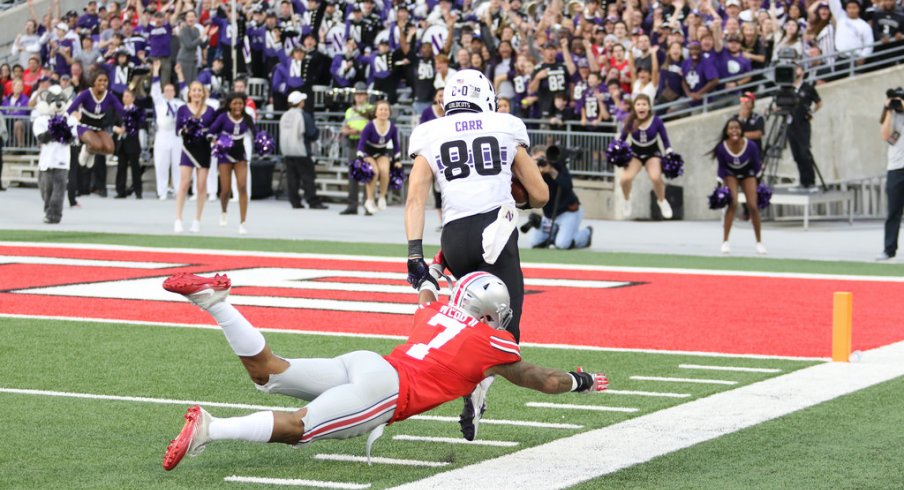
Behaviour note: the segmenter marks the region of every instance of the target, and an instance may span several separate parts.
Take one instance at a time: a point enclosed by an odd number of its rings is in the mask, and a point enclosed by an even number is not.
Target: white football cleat
[[[199,406],[195,405],[189,408],[185,416],[186,421],[177,438],[171,441],[167,448],[162,465],[166,471],[170,471],[178,465],[185,455],[195,457],[203,451],[204,447],[209,441],[209,426],[212,419],[211,415]]]
[[[667,220],[673,218],[673,212],[671,207],[667,200],[663,199],[662,201],[657,200],[657,205],[658,205],[663,218]]]
[[[231,287],[231,280],[225,275],[216,274],[213,278],[208,278],[189,273],[178,273],[166,279],[163,284],[163,288],[168,291],[185,296],[188,300],[205,310],[227,298]]]

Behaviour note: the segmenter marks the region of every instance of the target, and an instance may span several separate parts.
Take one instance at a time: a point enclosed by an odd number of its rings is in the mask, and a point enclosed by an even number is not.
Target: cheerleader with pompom
[[[759,203],[758,192],[768,199],[768,187],[762,186],[758,190],[757,179],[762,164],[759,146],[745,137],[739,120],[733,117],[725,124],[719,142],[709,154],[718,162],[717,174],[731,193],[724,213],[722,253],[730,253],[729,236],[737,208],[739,187],[744,191],[748,210],[755,234],[757,253],[762,255],[768,253],[761,240],[761,219],[759,208],[768,205],[768,201]]]
[[[220,225],[225,227],[229,198],[232,191],[231,176],[234,172],[236,179],[236,191],[239,197],[240,218],[239,235],[247,234],[246,222],[249,194],[247,187],[247,180],[249,172],[248,161],[250,155],[246,154],[244,139],[248,134],[253,135],[256,131],[252,117],[245,112],[246,98],[244,94],[234,93],[223,99],[221,107],[224,111],[215,119],[210,129],[210,134],[214,139],[213,155],[217,157],[220,186],[220,194],[221,212]]]
[[[181,138],[181,148],[179,184],[176,196],[176,217],[173,230],[177,233],[183,232],[183,210],[191,182],[193,169],[197,175],[196,184],[197,188],[196,213],[190,229],[194,234],[200,231],[200,222],[207,196],[207,178],[211,163],[211,145],[207,137],[209,129],[214,120],[215,112],[207,103],[207,90],[199,81],[193,81],[188,88],[187,103],[179,107],[176,112],[176,132]]]
[[[633,152],[633,157],[624,169],[621,176],[620,183],[624,196],[623,217],[630,217],[632,213],[630,196],[633,180],[644,167],[651,180],[659,208],[664,219],[670,219],[674,215],[671,207],[665,197],[665,184],[663,179],[662,162],[663,155],[673,153],[663,121],[653,114],[651,109],[652,105],[649,97],[643,94],[639,94],[633,99],[631,111],[626,120],[621,139],[630,145]]]

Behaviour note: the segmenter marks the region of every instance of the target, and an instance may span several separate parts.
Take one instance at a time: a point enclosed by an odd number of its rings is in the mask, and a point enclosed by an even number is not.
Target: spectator
[[[901,219],[904,212],[904,136],[904,90],[900,87],[893,91],[887,99],[881,118],[880,136],[888,145],[887,179],[886,188],[888,207],[888,215],[885,222],[884,245],[883,251],[876,259],[880,261],[888,260],[896,256]]]
[[[38,32],[37,22],[33,19],[28,19],[25,24],[25,32],[17,35],[15,40],[11,48],[11,55],[19,57],[19,63],[24,66],[28,65],[30,59],[34,56],[40,56],[41,48],[41,37]]]
[[[422,43],[418,49],[416,54],[413,58],[411,63],[414,70],[414,85],[413,90],[414,100],[413,104],[414,114],[421,115],[434,104],[436,90],[435,83],[437,73],[435,63],[432,47],[429,43]]]
[[[320,200],[316,194],[314,163],[311,157],[311,143],[319,138],[319,131],[311,114],[303,110],[307,95],[296,91],[289,94],[288,101],[292,108],[282,115],[279,122],[280,152],[283,155],[287,174],[287,186],[288,198],[292,208],[299,209],[304,207],[299,196],[299,180],[305,196],[310,209],[329,209]]]
[[[176,14],[174,13],[168,16],[162,11],[157,11],[154,15],[149,25],[146,26],[147,32],[147,37],[148,55],[151,61],[160,60],[160,78],[165,83],[170,83],[172,74],[171,52],[172,30],[172,25],[175,21]],[[142,2],[137,2],[136,4],[139,16],[142,12]],[[182,0],[178,0],[176,10],[181,10]]]
[[[89,66],[95,63],[103,62],[101,50],[96,47],[94,43],[94,39],[90,36],[85,36],[81,38],[81,46],[82,48],[80,53],[73,58],[84,66]]]
[[[861,6],[858,0],[845,0],[842,7],[842,0],[829,0],[829,7],[835,22],[835,48],[838,53],[837,65],[839,70],[844,70],[852,64],[859,66],[863,64],[873,51],[872,45],[874,41],[873,32],[868,23],[860,18]]]
[[[772,61],[775,62],[779,54],[783,49],[788,48],[793,49],[796,54],[798,59],[803,59],[804,51],[803,35],[800,31],[800,26],[797,21],[789,18],[784,21],[781,31],[777,30],[773,33],[773,44]],[[773,3],[770,9],[770,16],[774,25],[778,25],[776,5]]]
[[[659,73],[659,80],[655,102],[657,106],[663,104],[678,100],[684,92],[683,85],[684,81],[682,68],[683,62],[682,45],[677,42],[670,43],[663,63]]]
[[[588,248],[591,244],[593,228],[589,226],[580,227],[584,213],[579,200],[573,189],[572,179],[566,165],[560,161],[553,162],[546,159],[547,152],[545,148],[535,149],[532,156],[537,163],[544,182],[548,186],[550,198],[542,208],[543,218],[543,223],[533,231],[531,238],[531,248],[547,248],[551,243],[558,249],[573,249]]]
[[[543,50],[542,63],[534,69],[528,91],[537,94],[539,110],[542,117],[546,117],[553,112],[554,97],[556,93],[567,92],[569,88],[568,79],[576,72],[576,67],[566,73],[566,66],[556,60],[557,46],[553,43],[547,43]]]
[[[502,97],[498,99],[498,103],[497,112],[501,113],[510,114],[512,113],[512,105],[511,100],[507,98]]]
[[[355,155],[358,150],[361,133],[372,117],[372,108],[368,101],[368,92],[366,86],[362,81],[355,86],[354,105],[346,110],[343,125],[340,133],[347,139],[351,155]],[[349,191],[347,208],[339,214],[346,215],[356,215],[359,201],[359,187],[357,181],[349,176],[348,185]]]
[[[375,118],[366,125],[361,133],[357,151],[359,156],[372,166],[375,174],[374,178],[366,184],[366,200],[364,204],[366,215],[372,215],[379,211],[385,210],[387,205],[386,200],[389,184],[389,176],[390,166],[401,167],[401,150],[398,135],[398,129],[391,120],[391,105],[386,100],[377,103],[375,109]],[[379,198],[375,201],[376,186],[378,180],[380,184]]]
[[[24,85],[21,80],[16,80],[12,82],[12,93],[3,99],[2,106],[5,108],[3,112],[13,120],[13,136],[14,134],[13,147],[22,148],[26,146],[25,137],[25,125],[30,112],[28,108],[29,98],[23,93]]]
[[[754,111],[756,97],[754,93],[750,92],[744,92],[740,98],[740,105],[738,114],[734,117],[739,121],[744,136],[747,140],[756,144],[760,150],[761,154],[764,149],[762,139],[765,133],[765,117]]]
[[[186,80],[194,81],[198,74],[198,51],[207,41],[205,34],[197,23],[197,13],[190,11],[185,14],[185,23],[179,31],[178,37],[180,46],[176,59],[181,68]]]
[[[826,57],[819,62],[821,66],[818,74],[822,75],[831,73],[834,67],[835,61],[834,57],[835,53],[835,30],[834,23],[831,12],[827,4],[820,2],[814,2],[810,8],[811,10],[809,25],[805,35],[805,40],[819,48],[819,55]]]
[[[725,47],[720,51],[716,53],[715,59],[720,80],[734,79],[725,83],[725,88],[730,89],[745,85],[751,81],[752,77],[743,75],[750,72],[752,68],[750,61],[743,55],[741,47],[741,39],[739,35],[730,35],[725,38]]]
[[[597,130],[603,121],[612,119],[604,103],[607,92],[601,84],[601,79],[599,74],[594,72],[588,76],[588,85],[577,105],[576,109],[580,114],[581,124],[584,130],[589,131]]]
[[[575,114],[574,109],[569,106],[568,95],[564,92],[557,92],[554,97],[554,103],[551,111],[547,116],[549,125],[549,129],[556,131],[566,131],[568,122],[580,120],[580,116]]]
[[[763,69],[766,65],[766,49],[759,34],[756,24],[752,22],[748,22],[741,26],[741,45],[742,55],[751,62],[751,70],[756,71]]]
[[[881,61],[896,56],[893,54],[888,54],[884,52],[900,47],[904,44],[904,12],[896,8],[895,0],[877,0],[877,7],[872,14],[873,39],[882,44],[875,48],[876,61]],[[879,68],[889,65],[883,64],[876,67]],[[900,55],[900,51],[896,54]]]
[[[760,172],[761,162],[759,147],[745,138],[740,122],[732,117],[725,125],[719,142],[708,154],[718,161],[717,175],[729,189],[731,196],[731,201],[727,207],[723,219],[723,239],[720,252],[727,255],[731,251],[729,237],[738,203],[739,186],[743,191],[746,199],[746,208],[752,223],[756,240],[756,250],[758,254],[763,255],[767,253],[766,249],[761,240],[761,227],[759,210],[757,204],[757,176]]]
[[[127,117],[131,113],[135,114],[134,124],[124,124],[113,129],[117,139],[117,156],[118,160],[116,178],[116,199],[126,198],[134,192],[136,199],[142,199],[142,181],[141,177],[142,171],[140,163],[141,146],[139,132],[143,128],[145,120],[145,112],[135,106],[135,97],[132,91],[126,90],[123,94],[123,117]],[[132,184],[131,188],[126,188],[126,171],[131,170]]]
[[[653,115],[650,98],[642,94],[633,100],[631,113],[626,121],[620,138],[629,144],[634,152],[634,156],[622,173],[620,184],[625,199],[622,212],[625,218],[632,216],[632,207],[630,199],[633,180],[642,168],[646,169],[652,183],[658,206],[664,219],[671,219],[673,213],[670,205],[665,197],[665,184],[662,178],[661,157],[672,151],[669,139],[664,124],[658,116]]]
[[[699,42],[694,41],[688,44],[689,58],[682,63],[682,72],[683,76],[682,85],[683,91],[686,97],[690,99],[689,105],[693,107],[701,105],[706,95],[716,89],[719,84],[719,78],[717,69],[713,66],[711,62],[702,57],[702,49]]]

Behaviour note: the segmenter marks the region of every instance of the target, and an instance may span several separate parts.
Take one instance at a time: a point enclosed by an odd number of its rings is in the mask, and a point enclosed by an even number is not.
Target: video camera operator
[[[526,233],[532,228],[537,228],[533,233],[530,240],[532,248],[546,248],[553,243],[557,249],[586,248],[591,244],[593,229],[588,226],[580,228],[584,213],[577,196],[573,190],[572,179],[560,149],[554,145],[547,148],[540,147],[533,149],[532,156],[536,161],[543,179],[549,189],[550,199],[543,208],[543,217],[532,213],[527,223],[521,227],[521,232]]]
[[[888,209],[888,215],[885,223],[884,250],[876,259],[882,261],[895,257],[898,245],[898,237],[902,216],[904,212],[904,136],[904,91],[904,86],[886,91],[887,99],[880,119],[881,123],[880,134],[881,138],[888,143],[887,181],[886,186]]]
[[[816,175],[816,164],[811,151],[811,124],[812,114],[816,112],[821,108],[822,102],[820,97],[814,86],[804,80],[804,70],[801,66],[797,66],[794,87],[797,94],[797,102],[791,113],[791,118],[788,128],[788,142],[794,159],[799,171],[800,181],[800,188],[809,192],[815,192],[819,190],[815,187]]]

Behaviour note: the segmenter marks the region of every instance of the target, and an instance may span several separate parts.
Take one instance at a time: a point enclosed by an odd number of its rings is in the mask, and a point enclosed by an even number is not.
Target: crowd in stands
[[[269,102],[277,112],[288,108],[288,95],[295,90],[312,97],[314,86],[353,87],[362,82],[397,103],[401,87],[409,87],[415,115],[431,106],[437,89],[460,68],[477,68],[494,81],[499,96],[514,114],[526,119],[576,120],[588,128],[623,119],[629,112],[630,99],[644,93],[657,105],[680,100],[692,106],[701,104],[706,94],[750,81],[743,75],[769,65],[782,48],[792,48],[808,71],[829,73],[880,55],[883,49],[904,43],[904,14],[897,0],[861,0],[734,0],[587,0],[583,1],[461,0],[240,0],[234,12],[231,3],[218,0],[127,1],[89,1],[82,11],[61,12],[59,0],[53,0],[49,12],[40,15],[28,1],[32,16],[12,47],[16,62],[0,66],[7,115],[24,114],[35,104],[35,94],[52,81],[79,89],[85,88],[84,74],[97,62],[108,69],[111,90],[119,95],[131,87],[142,104],[151,109],[149,68],[156,59],[162,82],[201,82],[214,100],[225,96],[234,76],[269,80]],[[182,70],[177,80],[175,66]]]

